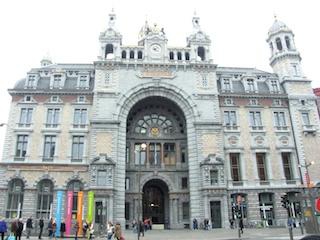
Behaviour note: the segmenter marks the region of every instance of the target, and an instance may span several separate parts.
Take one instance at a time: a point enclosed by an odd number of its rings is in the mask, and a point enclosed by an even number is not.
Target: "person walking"
[[[31,216],[27,219],[26,226],[26,238],[29,239],[31,234],[31,231],[33,228],[32,216]]]
[[[107,240],[111,240],[114,234],[114,227],[111,221],[108,221],[107,228]]]
[[[89,227],[87,222],[85,219],[83,222],[83,238],[85,238],[87,233],[88,227]]]
[[[15,237],[16,240],[17,238],[18,224],[18,219],[15,219],[11,224],[11,231]]]
[[[41,217],[39,221],[39,230],[40,228],[39,232],[38,239],[42,239],[42,236],[44,224],[43,218]]]
[[[75,234],[75,240],[79,239],[78,238],[79,225],[78,221],[76,221],[74,226]]]
[[[94,224],[93,223],[89,223],[89,230],[88,228],[89,232],[89,238],[87,239],[93,239],[94,229]]]
[[[48,233],[49,239],[52,239],[53,235],[53,218],[51,218],[48,223]]]
[[[120,223],[116,223],[115,227],[114,238],[116,240],[124,240],[124,238],[122,234],[121,227]]]
[[[4,218],[1,217],[0,224],[0,228],[1,240],[4,240],[4,236],[7,231],[7,225],[4,219]]]

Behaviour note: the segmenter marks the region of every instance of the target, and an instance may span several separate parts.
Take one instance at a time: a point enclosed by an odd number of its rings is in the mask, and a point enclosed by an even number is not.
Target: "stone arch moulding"
[[[163,175],[158,173],[159,174],[155,175],[152,173],[151,173],[146,176],[144,176],[141,180],[141,189],[143,189],[143,186],[148,182],[151,180],[160,180],[162,181],[167,185],[169,192],[173,192],[174,190],[173,186],[173,182],[168,178],[164,176]]]
[[[156,85],[152,82],[148,82],[150,83],[140,84],[135,87],[131,89],[125,94],[121,97],[117,103],[117,115],[119,121],[126,119],[130,110],[136,103],[145,98],[150,97],[157,96],[166,98],[172,101],[178,105],[184,114],[186,119],[190,118],[194,120],[201,114],[197,111],[196,104],[191,98],[191,96],[181,89],[171,84],[165,83],[160,83]]]
[[[88,185],[86,181],[82,178],[81,179],[78,175],[74,175],[70,177],[65,181],[65,182],[63,186],[64,189],[67,189],[68,184],[72,181],[79,181],[83,184],[84,190],[88,189]]]
[[[6,182],[7,183],[6,186],[7,184],[7,188],[9,184],[12,180],[17,179],[21,180],[23,182],[24,186],[25,189],[27,186],[27,180],[24,178],[26,177],[24,177],[19,174],[14,174],[14,175],[8,178]]]
[[[33,185],[33,187],[37,187],[39,183],[43,180],[49,180],[53,183],[54,189],[57,189],[58,187],[56,184],[56,180],[51,176],[48,174],[44,174],[36,180]]]

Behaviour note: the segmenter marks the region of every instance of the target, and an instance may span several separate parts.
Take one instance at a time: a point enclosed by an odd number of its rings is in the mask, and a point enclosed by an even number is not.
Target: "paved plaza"
[[[198,230],[194,231],[185,229],[187,230],[158,230],[146,231],[145,236],[140,238],[142,240],[177,240],[175,239],[192,240],[229,240],[238,239],[237,229],[217,229],[206,231],[202,230]],[[289,239],[288,229],[284,228],[275,228],[273,229],[244,229],[244,233],[241,239],[264,240],[282,240]],[[124,236],[126,240],[133,240],[137,239],[137,234],[130,231],[124,231]],[[304,236],[301,233],[300,229],[294,229],[294,239],[300,239]]]

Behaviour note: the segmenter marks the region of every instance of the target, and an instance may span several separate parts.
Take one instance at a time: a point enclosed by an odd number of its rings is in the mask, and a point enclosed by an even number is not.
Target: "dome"
[[[291,31],[284,23],[276,19],[275,20],[273,24],[269,30],[268,33],[270,35],[274,33],[278,32],[282,30],[287,31]]]

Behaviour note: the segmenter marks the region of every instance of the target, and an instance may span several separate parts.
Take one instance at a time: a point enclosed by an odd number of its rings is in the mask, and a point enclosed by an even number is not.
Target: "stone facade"
[[[0,202],[3,206],[1,214],[12,219],[20,209],[19,215],[54,216],[58,205],[56,196],[60,190],[64,194],[61,215],[65,216],[67,209],[67,192],[72,192],[76,197],[79,192],[84,192],[83,217],[102,225],[107,220],[116,221],[128,226],[134,219],[151,217],[154,223],[167,228],[178,228],[191,227],[195,218],[202,223],[204,219],[210,219],[214,228],[228,228],[230,219],[235,217],[234,208],[239,205],[246,224],[281,225],[286,224],[286,211],[280,206],[281,195],[285,192],[289,194],[297,220],[300,209],[298,197],[306,184],[317,184],[319,180],[319,162],[316,158],[319,141],[319,118],[310,82],[301,72],[300,55],[296,50],[292,31],[284,24],[276,20],[269,32],[267,41],[271,49],[270,65],[274,68],[274,74],[251,68],[230,68],[218,67],[212,62],[210,49],[211,39],[201,30],[198,16],[193,17],[193,32],[187,39],[187,47],[170,48],[164,30],[156,26],[143,25],[138,46],[122,46],[122,36],[115,28],[115,13],[110,13],[108,29],[100,34],[100,57],[92,64],[52,64],[50,60],[42,60],[42,67],[31,69],[26,78],[18,82],[9,92],[12,96],[12,100],[0,172]],[[52,187],[50,205],[45,206],[34,199],[43,199],[40,189],[44,181]],[[19,206],[9,204],[11,194],[24,194]],[[90,204],[89,191],[94,193],[93,218],[89,216]],[[73,219],[77,218],[78,206],[73,205]],[[22,188],[16,188],[18,179]],[[146,143],[146,149],[142,149],[142,143]],[[314,166],[308,168],[312,161]]]

